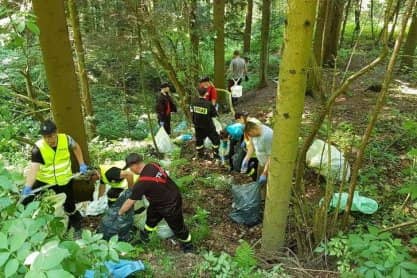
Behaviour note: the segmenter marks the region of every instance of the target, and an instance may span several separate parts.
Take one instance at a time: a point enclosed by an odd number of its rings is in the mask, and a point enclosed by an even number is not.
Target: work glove
[[[250,80],[249,79],[247,75],[245,75],[245,80],[246,82]]]
[[[160,121],[159,123],[160,127],[163,127],[164,126],[164,122]]]
[[[86,174],[88,170],[88,167],[85,163],[81,163],[83,164],[80,164],[79,172],[82,174]]]
[[[246,141],[245,143],[244,139],[240,145],[241,148],[245,148],[246,146]]]
[[[25,197],[32,194],[32,188],[30,186],[26,185],[25,185],[21,193],[22,196]]]
[[[248,165],[249,161],[246,159],[245,158],[242,162],[241,169],[241,173],[246,173],[248,169]]]
[[[262,185],[265,184],[266,184],[267,180],[267,176],[262,174],[259,178],[258,181],[258,183]]]

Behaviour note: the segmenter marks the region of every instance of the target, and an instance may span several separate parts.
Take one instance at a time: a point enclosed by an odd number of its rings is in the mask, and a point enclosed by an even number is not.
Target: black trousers
[[[66,213],[70,215],[75,213],[76,209],[75,205],[75,201],[73,187],[73,183],[72,179],[65,185],[55,185],[48,189],[52,189],[56,194],[63,193],[66,195],[66,199],[64,205],[64,209]],[[45,183],[40,181],[36,180],[32,188],[33,189],[39,188],[40,187],[46,185]],[[26,203],[26,199],[30,199],[27,201],[31,202],[30,197],[26,198],[25,201]]]
[[[171,206],[163,207],[153,207],[152,205],[148,207],[147,212],[146,226],[152,228],[156,228],[157,224],[164,218],[168,225],[174,233],[176,237],[185,242],[189,237],[189,231],[185,225],[183,216],[182,211],[182,200],[180,197],[175,204]]]
[[[204,140],[208,137],[211,141],[213,143],[213,147],[218,150],[218,149],[220,142],[220,137],[215,128],[207,128],[195,127],[196,139],[196,145],[197,149],[205,147],[204,146]]]
[[[171,123],[170,125],[171,119],[171,115],[167,115],[167,116],[162,117],[164,118],[158,118],[159,122],[164,122],[164,125],[163,126],[168,135],[172,134],[171,133]]]

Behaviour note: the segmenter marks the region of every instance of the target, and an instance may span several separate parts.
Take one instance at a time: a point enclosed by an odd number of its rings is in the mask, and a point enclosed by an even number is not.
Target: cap
[[[106,171],[105,175],[108,180],[112,182],[118,182],[122,180],[121,176],[120,178],[121,170],[121,169],[116,167],[112,167]]]
[[[126,169],[132,165],[143,161],[143,156],[136,153],[131,153],[126,157],[125,161],[126,165],[125,165],[124,169]]]
[[[201,83],[204,82],[209,82],[210,80],[210,79],[208,76],[206,77],[201,78],[199,82]]]
[[[169,88],[170,87],[169,83],[165,82],[160,85],[160,89],[162,89],[168,87]]]
[[[55,124],[52,120],[47,120],[43,122],[42,122],[40,126],[40,134],[43,135],[48,135],[53,133],[56,132],[57,128]]]

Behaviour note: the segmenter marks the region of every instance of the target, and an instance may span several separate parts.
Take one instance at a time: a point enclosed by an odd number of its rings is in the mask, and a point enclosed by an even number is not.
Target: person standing
[[[235,84],[240,85],[244,77],[247,82],[248,79],[247,74],[247,72],[248,74],[246,61],[240,56],[240,52],[236,49],[233,54],[233,58],[230,63],[228,71],[229,78],[228,83],[228,90],[231,91],[231,87],[235,85]],[[232,98],[233,102],[236,102],[237,98]]]
[[[164,128],[168,135],[172,134],[171,133],[171,113],[176,112],[177,112],[177,108],[170,94],[170,87],[168,83],[163,83],[160,87],[160,92],[156,105],[156,112],[158,116],[158,121],[160,126]]]
[[[249,161],[254,151],[259,163],[258,169],[260,174],[258,180],[259,183],[266,183],[269,168],[271,151],[272,151],[273,130],[267,126],[263,124],[259,124],[254,122],[248,121],[245,126],[245,134],[250,138],[251,144],[247,145],[247,152],[245,157],[242,162],[241,172],[245,173],[248,169]]]
[[[215,87],[212,82],[211,83],[209,77],[205,77],[200,80],[200,84],[199,87],[202,88],[206,88],[207,90],[207,92],[206,99],[212,103],[212,104],[216,109],[217,111],[217,103],[216,105],[217,99],[217,91]]]
[[[220,137],[216,130],[215,126],[213,122],[213,117],[217,117],[217,112],[213,105],[206,98],[207,92],[207,88],[198,88],[199,98],[193,101],[190,107],[190,110],[192,114],[192,120],[195,128],[196,142],[197,158],[204,158],[204,140],[208,137],[211,141],[213,145],[214,154],[216,159],[219,158],[218,151],[219,151]]]
[[[70,151],[72,151],[79,165],[79,172],[83,174],[87,173],[88,168],[84,161],[82,151],[78,143],[70,136],[62,133],[57,133],[57,128],[54,122],[50,120],[46,120],[41,124],[40,129],[41,139],[36,142],[32,150],[30,167],[26,179],[26,184],[22,191],[22,195],[25,197],[32,194],[32,190],[49,184],[53,190],[57,193],[65,193],[66,197],[64,205],[64,210],[69,216],[69,226],[78,231],[81,227],[81,214],[76,210],[74,197],[73,186]]]
[[[126,158],[126,166],[134,173],[140,176],[138,181],[133,186],[131,195],[120,208],[119,215],[122,216],[132,208],[137,200],[141,200],[144,195],[149,202],[144,230],[140,232],[141,239],[146,242],[149,240],[149,233],[156,231],[158,224],[163,218],[179,240],[182,248],[184,252],[193,252],[193,247],[191,240],[191,235],[185,225],[182,210],[182,196],[177,186],[162,167],[156,163],[151,163],[145,164],[142,156],[136,153],[131,153]]]

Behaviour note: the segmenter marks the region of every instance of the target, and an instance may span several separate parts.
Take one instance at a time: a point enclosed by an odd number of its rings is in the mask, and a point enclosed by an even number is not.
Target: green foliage
[[[338,260],[337,265],[340,272],[345,274],[350,273],[361,275],[365,277],[412,277],[417,275],[417,264],[411,261],[411,258],[406,247],[403,246],[400,239],[394,239],[390,233],[386,232],[380,232],[377,228],[369,227],[369,233],[351,233],[346,235],[340,234],[336,237],[332,238],[328,243],[317,248],[315,252],[325,252],[326,255],[335,256]]]
[[[228,254],[223,252],[217,256],[211,250],[203,255],[204,261],[196,270],[193,274],[193,277],[201,277],[200,274],[210,274],[210,277],[224,278],[229,277],[250,278],[254,277],[258,278],[265,277],[280,277],[285,278],[290,277],[284,271],[281,265],[277,265],[272,269],[268,271],[259,269],[256,269],[256,261],[254,251],[247,242],[242,240],[240,245],[236,250],[235,256],[233,257]]]
[[[19,195],[18,185],[22,182],[21,176],[9,172],[0,164],[0,240],[0,272],[4,273],[5,277],[10,277],[15,275],[29,277],[81,277],[87,269],[97,270],[101,273],[106,273],[104,262],[108,260],[117,261],[121,255],[125,256],[134,249],[130,244],[118,241],[116,236],[108,242],[103,240],[101,234],[94,234],[87,230],[83,231],[82,238],[76,241],[65,240],[65,228],[61,220],[53,215],[54,210],[53,205],[45,199],[41,202],[37,201],[32,202],[25,207],[17,202]]]
[[[411,165],[410,166],[406,171],[408,175],[407,176],[401,189],[398,191],[399,193],[410,194],[410,196],[413,200],[417,199],[417,148],[412,148],[407,154],[407,155],[412,161]]]
[[[209,212],[204,209],[200,207],[197,207],[195,215],[188,219],[187,220],[187,225],[190,227],[192,239],[194,243],[198,244],[198,243],[203,241],[204,240],[209,236],[210,232],[210,228],[208,222],[208,220]]]

